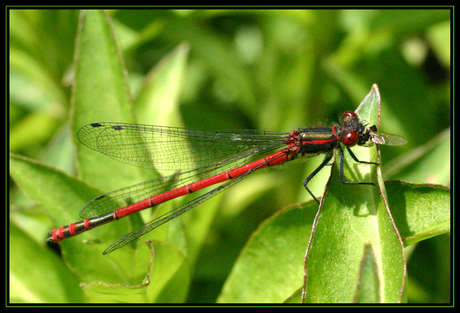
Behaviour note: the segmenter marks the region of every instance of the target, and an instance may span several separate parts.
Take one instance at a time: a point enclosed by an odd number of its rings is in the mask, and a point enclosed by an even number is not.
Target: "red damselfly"
[[[378,165],[378,163],[361,161],[355,156],[350,147],[372,143],[391,145],[401,145],[406,143],[405,138],[395,135],[378,133],[376,126],[367,127],[353,111],[347,111],[341,117],[340,126],[301,128],[289,133],[252,130],[240,130],[220,131],[120,123],[94,123],[81,127],[77,136],[83,144],[112,158],[121,162],[145,168],[168,169],[182,170],[181,172],[124,188],[94,198],[81,210],[80,216],[85,219],[50,231],[49,241],[58,242],[104,224],[216,184],[222,183],[216,188],[179,207],[160,216],[121,238],[107,248],[103,254],[107,254],[129,243],[159,226],[184,213],[240,181],[256,170],[285,163],[300,157],[308,157],[325,154],[323,162],[303,182],[305,188],[319,204],[318,200],[307,187],[308,183],[332,158],[334,149],[340,149],[340,181],[345,184],[373,185],[379,194],[377,187],[371,182],[346,182],[343,174],[344,160],[342,143],[354,160],[359,163]]]

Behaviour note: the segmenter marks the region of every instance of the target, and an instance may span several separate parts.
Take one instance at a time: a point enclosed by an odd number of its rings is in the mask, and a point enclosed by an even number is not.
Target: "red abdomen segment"
[[[252,171],[271,166],[279,165],[295,158],[292,152],[288,147],[275,153],[243,166],[223,172],[208,178],[177,188],[152,197],[108,213],[95,217],[90,218],[55,229],[49,232],[51,236],[48,240],[55,242],[59,242],[67,238],[77,235],[93,228],[113,221],[173,199],[186,195],[213,185],[230,180]]]

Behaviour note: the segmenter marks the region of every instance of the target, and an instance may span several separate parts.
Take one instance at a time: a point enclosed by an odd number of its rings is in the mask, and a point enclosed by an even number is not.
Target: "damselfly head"
[[[358,124],[358,118],[357,114],[351,111],[347,111],[343,113],[339,121],[341,126],[342,125],[345,128],[351,128],[356,129]]]

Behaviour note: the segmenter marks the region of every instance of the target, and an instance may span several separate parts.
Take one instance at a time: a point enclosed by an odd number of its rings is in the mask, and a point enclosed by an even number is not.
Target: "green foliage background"
[[[90,101],[97,78],[88,76],[88,87],[85,94],[72,94],[71,84],[75,79],[74,54],[80,12],[73,10],[11,10],[9,14],[9,151],[41,161],[72,176],[82,177],[76,165],[75,130],[84,124],[103,121],[124,122],[217,129],[251,128],[291,132],[294,128],[335,123],[343,111],[355,109],[374,83],[378,84],[382,98],[381,131],[405,136],[409,144],[399,147],[381,147],[384,180],[400,179],[415,183],[450,184],[450,165],[451,83],[450,79],[451,13],[448,9],[385,10],[117,10],[108,12],[127,75],[129,92],[133,115],[129,120],[106,120],[112,113],[107,103],[92,103],[100,112],[101,120],[82,120],[80,125],[72,125],[73,114],[84,117],[85,112],[73,112],[72,97],[86,97],[85,101]],[[239,254],[251,235],[262,222],[285,206],[310,200],[301,182],[322,161],[320,157],[282,168],[255,174],[222,195],[184,216],[182,226],[202,244],[186,247],[192,257],[184,259],[191,281],[164,288],[158,299],[193,302],[215,302]],[[98,273],[89,273],[83,279],[74,273],[64,277],[60,274],[70,265],[45,246],[46,232],[56,226],[49,217],[50,211],[38,205],[11,183],[9,212],[10,248],[23,252],[21,268],[33,268],[37,276],[29,280],[10,270],[10,302],[71,302],[102,301],[72,290],[81,282],[89,284],[102,281],[113,284],[121,282]],[[406,248],[408,274],[407,295],[409,302],[450,302],[450,236],[442,235]],[[109,182],[85,181],[105,192],[126,186],[131,166],[114,164],[114,172],[94,175]],[[328,173],[312,181],[314,194],[322,194]],[[169,256],[183,252],[166,244],[155,248],[156,256],[165,250]],[[95,194],[81,196],[87,201],[99,194],[86,185],[74,187]],[[81,262],[94,262],[104,268],[99,251],[95,260],[82,257]],[[81,204],[66,208],[76,217]],[[140,175],[146,179],[157,174],[142,170]],[[118,235],[128,232],[128,225],[122,225]],[[118,102],[121,96],[108,92],[111,97]],[[113,162],[102,156],[97,162]],[[310,236],[306,232],[304,252]],[[52,282],[55,287],[58,292],[50,292]],[[313,208],[309,224],[317,211]],[[168,297],[168,293],[176,293],[178,297]],[[205,233],[198,235],[202,224]],[[146,263],[138,265],[145,270]]]

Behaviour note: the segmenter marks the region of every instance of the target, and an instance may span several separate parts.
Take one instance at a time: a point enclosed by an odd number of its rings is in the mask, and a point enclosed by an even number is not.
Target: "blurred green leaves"
[[[75,131],[84,124],[104,121],[141,123],[216,129],[247,128],[287,131],[300,127],[335,124],[343,111],[354,110],[374,82],[379,85],[382,99],[380,131],[401,135],[409,140],[406,146],[381,148],[381,166],[384,180],[401,179],[415,184],[386,183],[389,205],[392,214],[405,246],[416,247],[406,258],[409,283],[407,293],[409,301],[430,302],[449,302],[449,239],[418,241],[449,230],[449,191],[443,187],[416,184],[450,185],[450,100],[450,10],[441,8],[412,10],[120,10],[104,12],[90,10],[83,14],[73,10],[9,10],[9,150],[40,161],[11,157],[10,174],[32,201],[15,187],[10,189],[10,240],[11,260],[22,266],[9,268],[13,302],[67,302],[104,301],[104,298],[72,291],[77,281],[89,284],[100,282],[139,285],[146,276],[151,251],[143,243],[104,259],[100,253],[114,238],[128,232],[133,221],[119,222],[87,233],[89,245],[80,239],[61,243],[63,259],[57,259],[43,246],[47,230],[75,221],[83,204],[98,194],[156,177],[157,173],[119,164],[81,147],[76,141]],[[258,173],[184,216],[182,220],[167,225],[161,236],[153,234],[155,255],[150,276],[169,273],[155,288],[153,279],[140,296],[119,301],[231,301],[229,295],[248,295],[240,301],[277,302],[300,299],[304,256],[316,210],[308,205],[292,206],[273,216],[282,207],[309,199],[301,183],[318,164],[320,157],[276,170]],[[378,252],[361,247],[362,261],[355,270],[372,285],[373,256]],[[28,281],[24,268],[47,274],[59,290],[51,299],[47,285]],[[311,183],[315,194],[321,194],[329,175],[328,169]],[[353,289],[355,300],[368,299],[361,289]],[[428,257],[432,265],[417,270]],[[284,211],[295,215],[292,219],[284,217]],[[148,211],[142,218],[147,221],[151,216]],[[51,262],[34,262],[38,258]],[[424,244],[436,240],[436,245]]]

